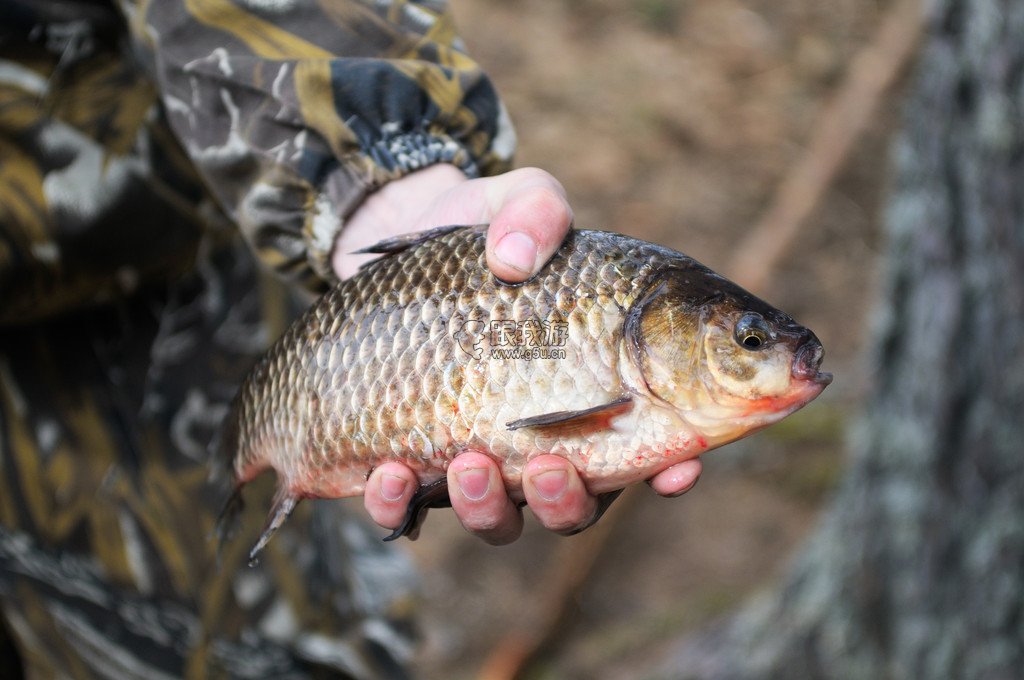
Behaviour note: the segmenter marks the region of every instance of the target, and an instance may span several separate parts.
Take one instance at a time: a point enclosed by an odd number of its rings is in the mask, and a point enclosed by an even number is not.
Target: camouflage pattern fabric
[[[244,558],[261,525],[273,491],[270,477],[250,491],[241,534],[219,555],[210,535],[226,489],[211,478],[206,449],[244,373],[306,299],[261,272],[257,258],[295,285],[316,291],[330,282],[330,247],[348,215],[369,191],[408,172],[437,162],[453,163],[472,175],[504,170],[515,139],[489,81],[464,54],[443,2],[288,0],[201,0],[136,2],[0,0],[0,610],[0,677],[204,678],[401,677],[412,646],[412,567],[363,523],[361,509],[348,502],[320,502],[299,508],[253,569]]]

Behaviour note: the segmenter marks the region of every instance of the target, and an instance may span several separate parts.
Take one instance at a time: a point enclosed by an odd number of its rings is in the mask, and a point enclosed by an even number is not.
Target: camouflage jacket
[[[262,523],[272,490],[270,480],[250,500],[244,533],[218,556],[210,535],[225,489],[210,481],[206,448],[243,374],[296,309],[291,288],[321,289],[332,279],[328,258],[336,235],[365,195],[387,181],[434,163],[453,163],[472,176],[505,170],[515,139],[491,82],[465,54],[442,0],[140,0],[136,2],[0,0],[0,607],[0,664],[15,664],[3,646],[10,645],[28,677],[401,677],[410,648],[411,567],[338,503],[321,502],[299,510],[254,569],[245,567],[245,551]],[[264,276],[256,260],[282,276]]]

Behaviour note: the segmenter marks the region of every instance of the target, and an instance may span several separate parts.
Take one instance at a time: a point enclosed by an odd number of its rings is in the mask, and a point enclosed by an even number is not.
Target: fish
[[[424,509],[447,505],[446,468],[459,453],[470,449],[488,454],[497,462],[510,497],[522,502],[522,470],[533,455],[562,455],[574,465],[589,491],[608,502],[624,487],[775,423],[817,397],[833,378],[821,370],[824,349],[813,331],[690,257],[668,248],[612,232],[573,229],[541,271],[524,283],[504,283],[488,270],[485,255],[486,225],[441,227],[384,241],[361,251],[381,255],[312,304],[253,367],[233,401],[218,447],[234,486],[221,519],[237,516],[243,486],[267,470],[276,472],[277,486],[269,518],[249,556],[254,559],[302,499],[361,496],[372,469],[387,461],[401,461],[413,470],[421,484],[401,526],[384,540],[416,535]]]

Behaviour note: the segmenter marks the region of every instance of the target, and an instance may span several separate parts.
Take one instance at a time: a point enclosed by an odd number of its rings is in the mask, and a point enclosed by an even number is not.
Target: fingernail
[[[700,480],[701,476],[699,474],[693,481],[690,485],[688,485],[684,491],[685,492],[689,491],[696,487],[696,486]]]
[[[481,500],[489,490],[490,480],[487,470],[478,468],[476,469],[469,469],[462,471],[457,474],[457,480],[462,494],[468,499],[474,501]]]
[[[384,474],[381,479],[380,487],[381,495],[386,501],[397,501],[403,497],[408,486],[408,481],[401,477],[394,475]]]
[[[532,273],[538,253],[537,243],[526,233],[514,231],[505,235],[495,246],[495,255],[499,261],[516,270],[528,274]]]
[[[686,493],[692,490],[697,484],[701,476],[697,476],[688,486],[666,497],[671,498],[675,498],[681,496]]]
[[[563,470],[549,470],[540,473],[532,477],[531,481],[539,496],[545,501],[552,502],[559,500],[566,491],[568,478],[567,473]]]

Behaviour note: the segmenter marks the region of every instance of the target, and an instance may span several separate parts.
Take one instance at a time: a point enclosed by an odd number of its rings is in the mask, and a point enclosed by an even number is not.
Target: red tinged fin
[[[599,406],[577,411],[561,411],[524,418],[506,423],[507,430],[515,430],[527,427],[537,428],[558,427],[576,431],[606,429],[610,427],[612,419],[630,410],[633,404],[632,397],[627,396]]]

